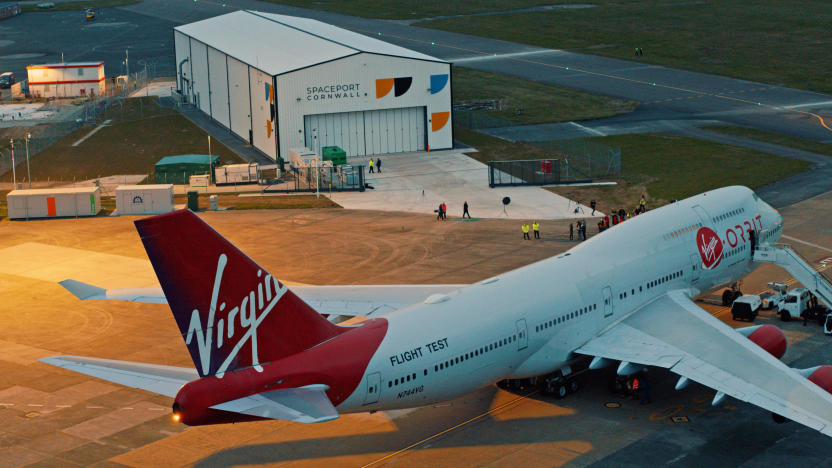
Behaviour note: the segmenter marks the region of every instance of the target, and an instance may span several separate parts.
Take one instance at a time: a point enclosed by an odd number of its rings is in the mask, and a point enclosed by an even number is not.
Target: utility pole
[[[211,149],[211,137],[212,136],[208,135],[208,166],[209,184],[210,186],[211,180],[211,164],[212,160]]]
[[[16,181],[16,171],[14,155],[14,139],[10,137],[11,153],[12,160],[13,178],[13,189],[16,189],[17,186]]]
[[[125,65],[126,73],[128,81],[128,86],[129,84],[129,51],[127,48],[125,51],[126,58],[125,59]]]
[[[29,141],[31,138],[31,134],[27,131],[25,142],[26,159],[27,165],[28,182],[28,186],[31,190],[31,174],[29,160],[29,154],[28,145]]]

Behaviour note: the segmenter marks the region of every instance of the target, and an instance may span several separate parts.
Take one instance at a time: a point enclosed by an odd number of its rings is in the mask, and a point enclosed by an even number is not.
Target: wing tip
[[[62,287],[81,300],[87,300],[90,298],[98,296],[106,295],[106,290],[96,286],[71,279],[67,279],[59,282]]]

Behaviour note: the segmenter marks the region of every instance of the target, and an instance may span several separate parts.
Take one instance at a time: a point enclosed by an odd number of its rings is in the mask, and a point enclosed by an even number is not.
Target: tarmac
[[[732,400],[719,407],[709,406],[714,392],[694,384],[681,391],[674,391],[675,376],[659,369],[649,370],[653,404],[643,406],[608,391],[609,370],[583,374],[583,390],[562,400],[527,391],[509,392],[492,385],[449,402],[417,409],[344,416],[329,423],[306,425],[275,421],[191,428],[172,423],[169,415],[170,399],[123,387],[39,363],[37,358],[63,353],[182,366],[192,365],[168,308],[159,305],[110,302],[80,302],[56,283],[67,277],[106,287],[151,287],[157,283],[132,224],[133,216],[20,222],[0,221],[0,293],[4,299],[0,311],[0,463],[4,466],[218,466],[258,464],[304,466],[503,466],[507,465],[570,466],[832,466],[832,445],[825,436],[793,423],[775,425],[767,412]],[[523,241],[515,220],[436,220],[432,215],[337,209],[210,212],[200,215],[268,270],[291,283],[324,284],[471,283],[561,252],[576,244],[567,240],[567,220],[542,222],[542,241]],[[784,208],[786,242],[817,264],[832,256],[832,197],[831,193]],[[767,311],[755,323],[774,323],[783,328],[791,345],[783,361],[800,368],[832,362],[832,338],[823,335],[819,326],[780,322]],[[787,281],[787,273],[765,264],[742,282],[747,293],[761,292],[769,280]],[[747,326],[730,320],[730,311],[719,304],[719,291],[698,299],[701,306],[731,326]]]
[[[470,213],[478,218],[539,220],[590,217],[592,209],[539,187],[526,186],[488,188],[488,166],[462,153],[451,151],[437,151],[386,155],[382,159],[382,173],[365,173],[366,181],[372,188],[362,192],[336,192],[326,195],[344,208],[353,209],[400,211],[412,213],[434,214],[443,201],[448,207],[448,215],[461,216],[464,202],[468,201]],[[367,161],[353,157],[349,163],[364,164],[366,169]],[[510,199],[510,204],[504,206],[502,202],[505,196]],[[596,212],[596,216],[603,216],[602,212]]]

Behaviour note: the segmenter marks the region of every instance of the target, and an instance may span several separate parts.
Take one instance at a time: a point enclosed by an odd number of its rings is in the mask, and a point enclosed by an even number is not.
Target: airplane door
[[[518,339],[518,351],[526,348],[528,343],[527,328],[525,319],[521,319],[516,321],[516,328]]]
[[[691,262],[690,279],[691,284],[695,282],[699,279],[700,273],[700,266],[701,262],[698,254],[691,254],[690,257]]]
[[[608,286],[603,288],[602,293],[604,304],[603,303],[604,318],[607,318],[613,315],[613,307],[612,298],[611,287]]]
[[[707,212],[699,205],[696,205],[692,207],[692,208],[699,218],[703,225],[708,225],[709,216]]]
[[[380,373],[373,373],[368,375],[366,379],[367,383],[366,397],[365,398],[364,405],[372,404],[378,402],[381,387],[380,382]]]

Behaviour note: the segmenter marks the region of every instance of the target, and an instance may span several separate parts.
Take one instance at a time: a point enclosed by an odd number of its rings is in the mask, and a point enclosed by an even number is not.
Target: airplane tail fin
[[[136,227],[200,376],[212,375],[247,367],[260,368],[260,364],[278,359],[300,352],[341,333],[344,329],[329,322],[191,211],[180,210],[135,221]]]

